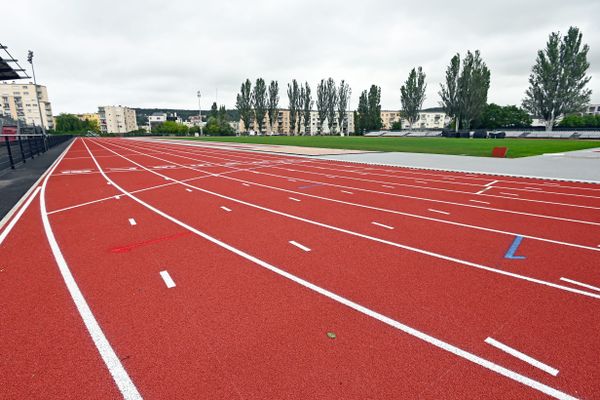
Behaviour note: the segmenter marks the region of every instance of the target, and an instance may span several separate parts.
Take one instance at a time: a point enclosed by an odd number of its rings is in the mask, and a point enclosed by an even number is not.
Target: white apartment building
[[[136,114],[135,110],[126,107],[120,106],[101,106],[98,108],[98,112],[100,120],[100,128],[102,133],[124,134],[133,131],[138,130],[138,126],[136,120]]]
[[[40,85],[17,83],[0,83],[0,116],[6,116],[16,120],[20,120],[27,124],[39,126],[43,125],[45,129],[54,129],[54,120],[52,115],[51,104],[48,98],[47,87]],[[36,95],[36,90],[40,100],[41,110],[41,121],[40,118],[40,112]]]
[[[589,104],[584,112],[584,114],[589,115],[600,115],[600,104]]]

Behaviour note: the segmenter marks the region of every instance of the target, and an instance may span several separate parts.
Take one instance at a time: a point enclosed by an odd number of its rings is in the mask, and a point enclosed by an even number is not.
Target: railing
[[[11,124],[4,124],[4,120],[0,119],[0,172],[9,168],[14,169],[17,165],[23,164],[41,154],[46,152],[50,148],[71,139],[72,135],[45,135],[41,134],[33,127],[22,126],[22,123]]]

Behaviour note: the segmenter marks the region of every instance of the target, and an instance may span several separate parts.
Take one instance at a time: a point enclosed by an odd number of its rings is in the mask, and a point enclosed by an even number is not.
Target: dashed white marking
[[[131,226],[136,226],[137,224],[137,223],[134,218],[129,218],[129,222]]]
[[[376,222],[372,221],[374,222],[370,222],[374,225],[382,227],[388,229],[394,229],[394,227],[387,225]]]
[[[543,189],[538,187],[525,187],[525,189],[540,191],[544,190]]]
[[[173,280],[169,274],[165,269],[164,271],[160,271],[160,274],[167,287],[168,288],[172,288],[176,286],[175,282]]]
[[[499,181],[497,180],[493,180],[495,181],[492,181],[484,185],[484,186],[488,187],[493,185]]]
[[[311,249],[295,241],[289,241],[289,243],[307,252],[311,251]]]
[[[560,371],[529,356],[500,342],[490,337],[485,339],[486,343],[503,351],[525,362],[554,376],[557,376]]]
[[[242,183],[243,186],[249,187],[251,185],[247,183]]]
[[[187,193],[188,192],[192,192],[192,190],[188,188],[186,188]]]
[[[587,284],[577,281],[562,277],[561,276],[560,280],[567,282],[594,290],[596,291],[600,291],[600,287],[598,287]]]
[[[514,196],[518,197],[519,195],[517,194],[504,192],[500,192],[500,194],[505,195]]]
[[[297,202],[299,202],[302,200],[293,197],[289,197],[289,199]]]
[[[442,211],[434,209],[428,209],[428,211],[429,211],[442,214],[449,215],[450,215],[450,213],[445,211]]]
[[[111,182],[107,182],[107,185],[112,185],[112,183]]]
[[[387,185],[382,185],[382,187],[388,188],[392,189],[396,187],[388,185]]]
[[[352,194],[354,193],[349,191],[343,190],[340,191],[343,193],[348,194]]]
[[[477,203],[486,204],[490,204],[489,202],[476,200],[469,200],[469,201]]]
[[[232,210],[227,207],[223,206],[220,207],[220,208],[227,212],[231,212]]]

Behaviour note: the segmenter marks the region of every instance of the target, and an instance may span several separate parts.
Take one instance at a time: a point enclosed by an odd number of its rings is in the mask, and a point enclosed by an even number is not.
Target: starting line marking
[[[289,243],[307,252],[311,251],[311,249],[297,242],[293,241],[289,241]]]
[[[376,222],[372,221],[374,222],[370,222],[374,225],[382,227],[388,229],[394,229],[394,227],[387,225]]]
[[[129,218],[129,222],[131,226],[133,226],[137,225],[137,223],[134,218]]]
[[[515,357],[525,362],[554,376],[557,376],[560,371],[529,356],[500,342],[490,337],[485,339],[486,343]]]
[[[484,185],[484,186],[488,187],[493,185],[499,181],[497,180],[493,180],[495,181],[492,181]]]
[[[449,215],[451,214],[448,212],[438,210],[434,209],[428,209],[428,211],[429,211],[442,214]]]
[[[297,202],[298,202],[302,201],[298,199],[293,197],[289,197],[289,199]]]
[[[160,271],[160,274],[167,287],[168,288],[172,288],[176,286],[175,282],[173,280],[169,274],[166,270],[162,270],[164,271]]]
[[[231,212],[232,210],[227,207],[223,206],[220,207],[220,208],[227,212]]]
[[[594,290],[596,291],[600,291],[600,287],[598,287],[587,284],[577,281],[562,277],[561,276],[560,280],[567,282]]]

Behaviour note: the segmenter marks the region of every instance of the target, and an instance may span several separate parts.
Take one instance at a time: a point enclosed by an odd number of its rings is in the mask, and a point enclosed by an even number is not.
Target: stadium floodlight
[[[199,108],[199,121],[200,131],[200,135],[203,136],[202,118],[201,107],[201,93],[199,89],[197,92],[197,93]]]
[[[38,88],[36,78],[33,61],[33,57],[34,55],[33,51],[29,50],[28,53],[27,59],[28,61],[31,65],[33,78],[34,80],[34,86],[38,108],[40,120],[40,124],[44,138],[46,135],[46,133],[44,125],[42,113],[40,100]]]

